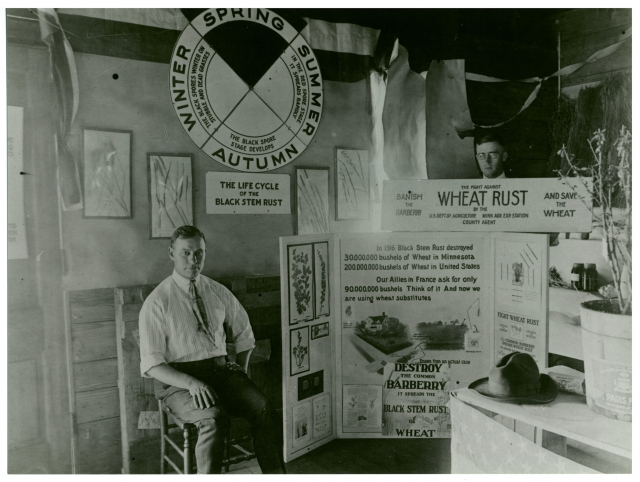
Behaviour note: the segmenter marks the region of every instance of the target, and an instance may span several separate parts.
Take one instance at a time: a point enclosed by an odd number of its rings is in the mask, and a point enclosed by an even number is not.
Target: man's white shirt
[[[238,353],[255,348],[255,340],[247,313],[232,293],[226,288],[208,277],[200,275],[195,279],[196,288],[204,303],[209,324],[213,334],[213,339],[203,332],[199,331],[196,316],[194,312],[195,303],[189,292],[189,280],[181,276],[174,270],[173,274],[160,283],[146,299],[140,312],[139,320],[141,372],[144,377],[149,377],[146,372],[151,368],[163,363],[195,361],[226,355],[228,346],[230,351]]]

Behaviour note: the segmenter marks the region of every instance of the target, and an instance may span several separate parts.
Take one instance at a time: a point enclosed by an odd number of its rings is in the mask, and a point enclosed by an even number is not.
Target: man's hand
[[[197,409],[201,409],[213,407],[215,404],[214,392],[212,388],[208,385],[198,380],[194,379],[194,384],[189,386],[189,391],[193,399],[194,405]]]
[[[232,371],[241,371],[246,373],[246,371],[243,367],[236,363],[232,361],[228,361],[225,366],[224,369]]]

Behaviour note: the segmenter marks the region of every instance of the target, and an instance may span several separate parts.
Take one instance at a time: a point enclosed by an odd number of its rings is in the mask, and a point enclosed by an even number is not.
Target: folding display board
[[[282,330],[283,415],[285,458],[287,462],[334,439],[336,435],[334,418],[335,362],[334,347],[339,314],[335,310],[337,298],[334,293],[337,279],[334,240],[331,234],[319,234],[280,238]]]
[[[548,235],[511,233],[418,233],[398,232],[280,237],[283,357],[283,378],[285,461],[291,460],[335,438],[397,438],[450,437],[449,392],[466,386],[473,381],[486,376],[497,359],[512,351],[530,352],[541,368],[546,368],[548,349]]]

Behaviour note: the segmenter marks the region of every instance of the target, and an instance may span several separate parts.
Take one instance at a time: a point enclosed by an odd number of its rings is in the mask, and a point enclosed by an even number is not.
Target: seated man
[[[504,170],[504,165],[507,160],[508,156],[504,141],[500,135],[495,133],[481,132],[474,137],[474,146],[478,165],[484,179],[498,179],[507,177]]]
[[[205,260],[206,246],[204,233],[192,226],[182,226],[174,232],[168,254],[174,264],[173,274],[160,283],[146,299],[139,315],[141,370],[143,376],[156,379],[155,393],[178,422],[193,422],[199,431],[195,452],[198,473],[221,473],[225,435],[230,424],[228,414],[245,418],[250,423],[256,456],[263,473],[284,473],[274,435],[275,431],[267,409],[265,396],[246,374],[250,354],[256,344],[247,313],[230,291],[218,283],[200,274]],[[234,344],[237,363],[231,362],[227,356],[226,342]]]

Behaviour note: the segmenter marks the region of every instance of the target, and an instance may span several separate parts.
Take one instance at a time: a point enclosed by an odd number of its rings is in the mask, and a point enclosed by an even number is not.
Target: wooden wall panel
[[[631,24],[632,12],[630,8],[625,9],[619,8],[600,8],[598,9],[575,9],[560,13],[557,18],[564,39],[569,39],[579,37],[610,28]]]
[[[116,417],[120,415],[118,399],[118,390],[116,386],[113,388],[108,388],[76,393],[76,411],[78,424],[109,418]]]
[[[72,326],[73,358],[74,363],[105,359],[117,356],[115,341],[116,332],[115,321],[97,322],[77,324]]]
[[[592,54],[621,40],[628,35],[632,25],[632,10],[619,8],[605,8],[601,9],[576,9],[561,13],[557,17],[561,49],[561,66],[563,67],[586,60]],[[630,71],[632,66],[631,39],[629,39],[614,53],[603,59],[584,66],[573,74],[562,79],[562,87],[576,86],[600,81],[607,75],[622,71]]]
[[[119,393],[122,442],[122,449],[123,471],[127,474],[135,474],[144,473],[148,470],[147,457],[141,457],[138,452],[140,442],[147,439],[159,437],[159,429],[138,429],[138,421],[141,411],[152,411],[157,412],[157,401],[154,395],[153,380],[140,376],[140,355],[138,325],[138,315],[148,291],[145,287],[131,287],[129,288],[116,288],[114,298],[115,302],[118,366]]]
[[[73,305],[71,313],[71,320],[73,324],[82,323],[88,323],[100,321],[114,321],[114,316],[113,301],[111,301],[111,305],[105,305],[101,304],[95,305],[79,305],[77,304]]]
[[[74,462],[75,472],[85,474],[114,474],[122,472],[122,459],[120,447],[120,408],[117,384],[117,362],[115,312],[113,300],[114,292],[113,287],[89,290],[71,291],[67,293],[68,305],[69,369],[73,376],[70,382],[72,389],[72,411],[75,416],[74,450],[75,450]]]
[[[39,382],[37,361],[33,359],[8,364],[8,377],[7,394],[8,410],[11,415],[8,419],[8,442],[13,445],[17,445],[40,438],[41,433],[41,422],[38,416],[39,412],[38,401],[38,386]]]
[[[9,455],[7,458],[7,474],[51,474],[49,451],[49,445],[46,441],[37,444],[10,449]]]
[[[111,418],[78,424],[78,460],[77,473],[86,474],[107,474],[120,473],[122,465],[120,445],[121,441],[120,421],[120,417],[116,416]]]
[[[80,392],[105,388],[117,387],[117,357],[99,360],[77,363],[74,364],[75,392]]]

